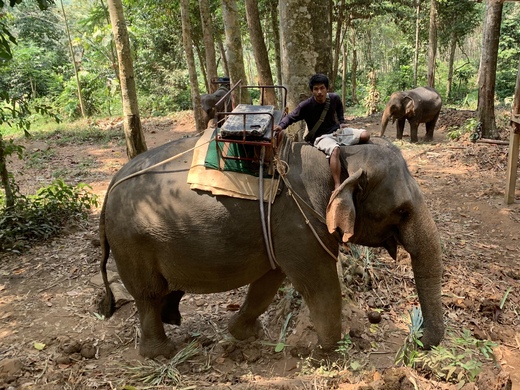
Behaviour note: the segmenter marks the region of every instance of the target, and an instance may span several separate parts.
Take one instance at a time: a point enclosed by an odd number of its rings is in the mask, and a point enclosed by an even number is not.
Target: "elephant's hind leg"
[[[179,290],[169,293],[165,299],[165,302],[161,312],[161,316],[162,322],[174,325],[180,325],[182,317],[179,310],[179,305],[180,301],[184,294],[184,291]]]
[[[240,310],[230,319],[228,327],[229,331],[236,339],[243,340],[253,336],[257,336],[260,329],[260,325],[258,318],[267,308],[272,301],[274,296],[285,278],[285,274],[278,268],[266,273],[259,279],[250,284],[246,298]]]
[[[172,341],[166,336],[161,316],[161,311],[164,306],[164,298],[158,299],[135,299],[140,319],[141,329],[141,339],[139,345],[139,352],[143,357],[154,358],[161,355],[167,358],[171,357],[175,354],[176,349]]]
[[[426,134],[424,140],[427,141],[432,141],[433,139],[433,135],[435,126],[439,116],[439,114],[437,114],[435,118],[425,124],[426,130]]]

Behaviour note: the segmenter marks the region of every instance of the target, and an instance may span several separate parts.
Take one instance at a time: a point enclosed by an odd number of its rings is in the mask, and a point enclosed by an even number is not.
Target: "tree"
[[[428,74],[427,78],[428,82],[428,86],[435,88],[435,66],[437,50],[437,19],[438,9],[437,0],[431,0],[430,9],[429,37],[428,54]]]
[[[497,133],[494,108],[495,86],[497,62],[500,33],[500,28],[502,16],[503,0],[489,0],[486,9],[481,57],[480,63],[478,87],[478,99],[477,118],[481,128],[481,136],[484,138],[497,138]]]
[[[130,159],[147,150],[139,114],[136,87],[128,33],[124,16],[121,0],[108,0],[108,6],[117,53],[118,57],[124,120],[123,120],[127,151],[127,156]]]
[[[282,75],[285,85],[288,89],[287,101],[289,110],[293,109],[298,105],[302,98],[309,95],[308,79],[313,73],[323,73],[331,77],[332,65],[331,14],[330,9],[331,5],[330,1],[320,2],[309,0],[284,0],[279,2],[281,33]],[[299,137],[303,137],[303,128],[290,129],[289,133],[298,133]]]
[[[189,18],[189,0],[181,0],[180,3],[181,13],[182,29],[183,43],[184,45],[190,78],[191,88],[191,94],[197,132],[201,132],[203,129],[201,111],[200,93],[199,92],[197,75],[192,47],[192,41]]]
[[[243,58],[243,54],[241,34],[241,29],[237,4],[236,0],[222,0],[222,11],[224,23],[226,40],[226,51],[227,65],[229,68],[229,75],[232,86],[241,80],[242,85],[247,85],[247,80]],[[246,88],[239,88],[232,93],[233,99],[233,105],[240,103],[249,104],[251,99],[249,92]]]
[[[216,61],[214,36],[211,16],[209,4],[209,0],[199,0],[200,15],[201,19],[206,63],[206,70],[208,82],[207,89],[208,93],[212,93],[216,91],[217,87],[217,84],[212,84],[211,80],[218,77],[217,65]]]
[[[264,36],[260,22],[260,17],[258,8],[258,4],[256,0],[245,0],[247,21],[249,29],[251,42],[252,46],[258,73],[258,84],[273,86],[273,79],[267,50],[263,36]],[[266,89],[264,92],[264,104],[276,106],[275,89]]]

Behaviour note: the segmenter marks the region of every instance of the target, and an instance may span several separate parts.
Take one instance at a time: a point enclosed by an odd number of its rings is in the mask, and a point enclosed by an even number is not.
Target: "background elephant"
[[[229,83],[225,84],[222,84],[214,93],[210,94],[204,94],[200,96],[202,112],[202,116],[204,128],[207,128],[209,121],[215,118],[216,112],[231,111],[231,95],[217,105],[217,103],[230,89]]]
[[[192,152],[127,180],[121,179],[195,146],[196,138],[188,138],[166,144],[139,155],[126,164],[112,179],[100,217],[100,235],[102,251],[101,268],[107,293],[100,305],[100,312],[109,318],[113,311],[113,299],[106,276],[106,263],[111,249],[123,283],[135,300],[141,323],[140,355],[152,358],[159,355],[170,356],[177,352],[174,344],[165,334],[162,322],[175,323],[180,320],[177,307],[184,290],[188,293],[214,293],[249,285],[247,296],[239,311],[230,320],[228,329],[235,338],[244,339],[256,335],[259,327],[258,317],[266,310],[283,281],[287,277],[306,302],[321,346],[326,350],[334,349],[341,336],[341,291],[334,259],[329,256],[313,234],[285,185],[272,206],[271,225],[274,251],[278,265],[277,269],[271,269],[262,233],[258,202],[222,196],[213,196],[207,192],[191,190],[187,181]],[[287,178],[293,190],[326,221],[309,212],[307,217],[326,248],[337,257],[340,240],[373,247],[385,247],[395,260],[398,243],[410,253],[419,298],[424,318],[424,333],[422,341],[427,348],[440,342],[444,332],[441,298],[441,251],[439,234],[418,186],[409,171],[400,151],[387,140],[379,138],[368,144],[341,147],[341,154],[349,169],[342,172],[344,182],[331,198],[334,187],[328,161],[322,152],[307,144],[286,142],[288,168]]]
[[[384,135],[389,120],[392,119],[392,124],[397,119],[397,139],[402,139],[406,118],[410,126],[410,132],[411,142],[418,142],[417,132],[420,123],[425,123],[426,129],[425,141],[429,141],[433,140],[433,131],[439,116],[442,105],[442,101],[440,95],[435,89],[428,87],[420,87],[412,90],[401,92],[396,92],[392,94],[385,108],[382,118],[380,136]]]

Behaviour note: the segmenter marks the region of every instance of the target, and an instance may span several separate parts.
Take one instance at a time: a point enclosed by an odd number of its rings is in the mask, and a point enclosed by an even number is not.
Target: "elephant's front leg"
[[[410,122],[410,139],[412,143],[417,143],[418,141],[418,131],[419,123],[415,122]]]
[[[176,351],[176,349],[172,341],[168,339],[165,333],[161,317],[161,310],[164,305],[164,299],[136,299],[135,302],[139,314],[142,334],[139,346],[139,352],[143,357],[154,358],[161,355],[167,358],[172,357]]]
[[[240,309],[230,320],[228,326],[229,331],[236,339],[243,340],[253,336],[257,336],[260,329],[260,325],[258,318],[261,314],[265,312],[286,276],[279,268],[268,272],[258,279],[250,284],[246,298]]]
[[[341,338],[341,313],[342,303],[340,286],[336,268],[336,263],[328,258],[319,258],[317,262],[309,262],[304,269],[305,274],[302,274],[302,270],[298,270],[298,273],[289,275],[289,271],[286,271],[289,278],[296,289],[301,294],[309,308],[311,319],[318,336],[318,343],[321,347],[323,351],[328,352],[334,349]]]
[[[397,120],[396,137],[396,138],[400,140],[403,136],[406,119],[406,118],[402,117],[404,118],[400,118]]]

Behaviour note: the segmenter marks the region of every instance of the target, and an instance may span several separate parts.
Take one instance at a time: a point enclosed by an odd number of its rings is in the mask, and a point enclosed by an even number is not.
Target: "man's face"
[[[328,90],[326,86],[323,84],[316,84],[314,85],[313,86],[312,93],[316,101],[321,104],[325,103]]]

